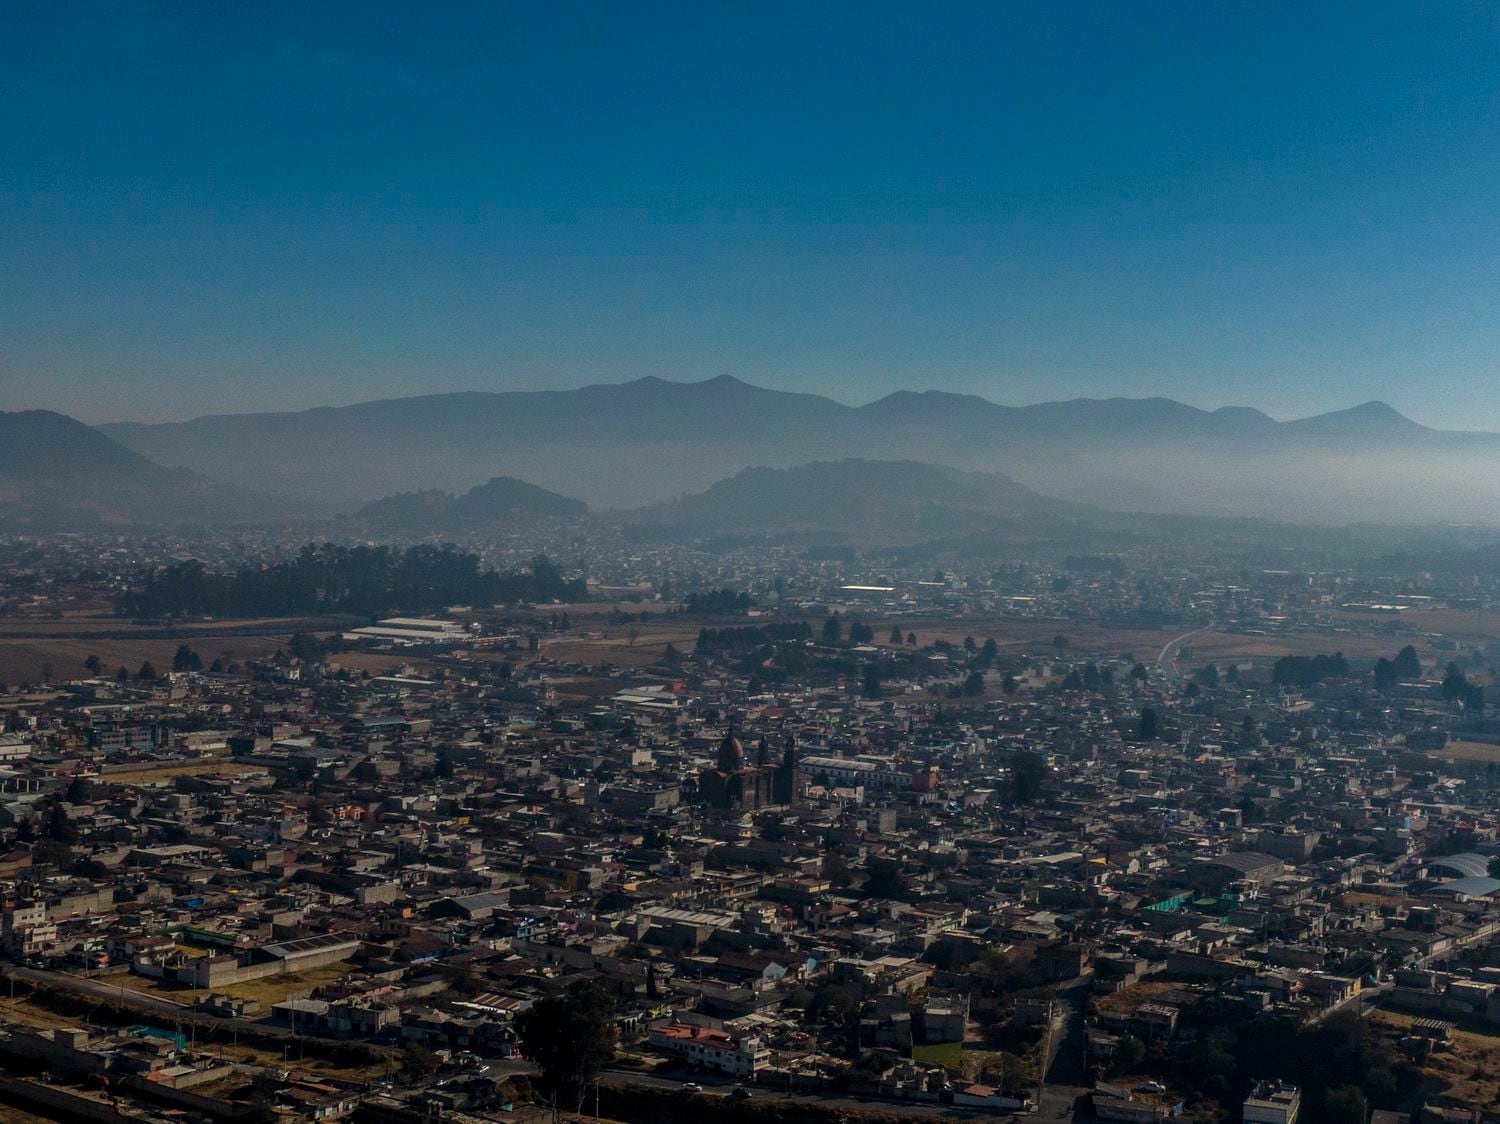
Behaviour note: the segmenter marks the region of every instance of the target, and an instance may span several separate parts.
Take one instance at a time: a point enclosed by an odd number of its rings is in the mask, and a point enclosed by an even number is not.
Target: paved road
[[[1077,1100],[1091,1088],[1084,1084],[1084,1014],[1090,983],[1089,977],[1079,977],[1064,983],[1059,987],[1056,998],[1063,1009],[1061,1024],[1055,1031],[1054,1052],[1047,1068],[1039,1091],[1037,1113],[1029,1119],[1056,1124],[1063,1124],[1075,1120],[1075,1107]]]
[[[890,1099],[792,1093],[754,1085],[751,1090],[754,1101],[812,1105],[849,1110],[853,1112],[882,1112],[916,1119],[995,1120],[997,1116],[948,1106],[906,1102]],[[680,1094],[684,1081],[683,1077],[667,1077],[645,1074],[631,1070],[607,1070],[602,1077],[603,1084],[613,1087],[640,1086]],[[691,1079],[703,1087],[702,1097],[716,1099],[727,1098],[736,1083],[725,1079],[695,1075]]]
[[[1161,649],[1156,662],[1159,668],[1167,678],[1170,683],[1174,683],[1181,678],[1175,667],[1176,650],[1182,643],[1210,629],[1200,628],[1181,635],[1170,641]]]

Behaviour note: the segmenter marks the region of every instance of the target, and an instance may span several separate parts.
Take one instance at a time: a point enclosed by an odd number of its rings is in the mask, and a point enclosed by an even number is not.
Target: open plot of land
[[[334,981],[348,973],[349,967],[343,964],[333,964],[293,974],[270,976],[213,989],[215,993],[227,994],[237,998],[260,1002],[268,1013],[271,1006],[291,996],[306,996],[317,988]]]
[[[79,1025],[81,1018],[76,1015],[65,1015],[52,1011],[42,1004],[20,997],[12,999],[0,994],[0,1022],[16,1024],[27,1027],[45,1029],[65,1028]]]
[[[1433,1050],[1423,1066],[1428,1092],[1470,1108],[1489,1109],[1500,1103],[1500,1035],[1455,1029],[1449,1043]],[[1371,1014],[1372,1023],[1394,1037],[1406,1036],[1418,1016],[1381,1009]]]
[[[102,779],[108,783],[131,784],[147,784],[157,781],[166,781],[179,776],[194,776],[216,774],[236,776],[268,772],[263,766],[237,764],[229,758],[217,758],[199,761],[146,764],[105,774]]]
[[[142,640],[79,638],[0,638],[0,682],[10,683],[75,679],[87,676],[83,661],[96,654],[103,663],[106,674],[113,674],[118,667],[125,667],[132,677],[144,662],[150,661],[159,673],[169,671],[179,645],[186,643],[196,651],[206,666],[218,657],[227,662],[266,657],[287,646],[291,632],[268,635],[246,636],[185,635],[177,638]]]
[[[911,1052],[914,1060],[930,1064],[938,1064],[957,1071],[961,1066],[963,1059],[963,1042],[946,1042],[926,1045],[914,1045]]]
[[[1146,981],[1136,983],[1113,993],[1096,997],[1095,1002],[1097,1010],[1102,1014],[1118,1016],[1129,1014],[1142,1004],[1156,999],[1165,994],[1181,989],[1182,985],[1163,981]]]
[[[1456,761],[1476,761],[1486,763],[1500,761],[1500,745],[1469,741],[1452,741],[1442,748],[1430,751],[1430,756]]]

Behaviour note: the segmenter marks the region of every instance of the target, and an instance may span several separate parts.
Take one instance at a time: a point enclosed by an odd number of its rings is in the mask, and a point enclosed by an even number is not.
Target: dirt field
[[[227,994],[238,998],[260,1002],[267,1013],[273,1004],[281,1001],[293,994],[304,995],[347,974],[351,970],[347,964],[334,964],[289,975],[272,976],[215,989],[217,993]]]
[[[1500,745],[1467,741],[1453,741],[1441,749],[1429,751],[1430,756],[1452,761],[1476,761],[1486,763],[1500,761]]]
[[[206,989],[190,989],[172,985],[164,985],[159,981],[131,973],[111,978],[111,982],[127,990],[155,995],[187,1006],[208,993],[222,994],[262,1003],[266,1015],[272,1005],[292,995],[305,996],[318,987],[338,979],[350,970],[345,964],[334,964],[300,973],[264,977],[246,982]],[[191,956],[208,954],[201,949],[183,948],[184,952]]]
[[[264,767],[237,765],[226,757],[209,761],[151,766],[109,773],[102,779],[108,783],[135,784],[147,784],[158,781],[166,781],[179,776],[191,776],[217,774],[240,776],[252,773],[263,773],[267,771]]]

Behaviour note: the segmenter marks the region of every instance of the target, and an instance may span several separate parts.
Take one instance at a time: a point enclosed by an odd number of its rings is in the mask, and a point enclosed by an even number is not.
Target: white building
[[[1300,1092],[1296,1087],[1279,1082],[1261,1081],[1243,1103],[1243,1120],[1248,1124],[1296,1124],[1300,1107]]]
[[[346,639],[384,641],[400,645],[452,645],[465,641],[469,635],[463,625],[456,621],[422,618],[397,618],[379,620],[376,625],[356,629],[344,634]]]
[[[815,781],[826,777],[833,787],[861,787],[871,790],[904,790],[912,787],[912,775],[896,768],[892,763],[878,757],[864,756],[850,758],[818,756],[809,756],[799,760],[798,767],[801,773]]]
[[[752,1078],[757,1069],[769,1063],[772,1052],[756,1037],[736,1037],[724,1031],[694,1025],[673,1023],[654,1028],[650,1032],[648,1041],[651,1046],[672,1054],[691,1065],[742,1078]]]

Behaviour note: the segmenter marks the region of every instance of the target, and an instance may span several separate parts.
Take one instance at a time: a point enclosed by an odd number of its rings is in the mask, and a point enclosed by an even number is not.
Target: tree
[[[908,632],[906,639],[907,646],[913,647],[917,646],[917,635],[913,632]]]
[[[1485,692],[1483,686],[1471,682],[1466,685],[1460,700],[1465,712],[1470,712],[1481,716],[1485,708]]]
[[[43,837],[59,844],[71,844],[77,841],[78,833],[58,802],[51,805],[43,830]]]
[[[1311,656],[1284,656],[1274,662],[1272,672],[1273,683],[1278,686],[1289,686],[1302,689],[1311,688],[1328,679],[1343,678],[1349,674],[1348,661],[1340,651],[1332,655],[1322,654]]]
[[[1145,681],[1149,674],[1143,663],[1136,662],[1130,670],[1130,675],[1132,679],[1139,681]]]
[[[1218,667],[1213,664],[1208,664],[1196,671],[1193,677],[1194,681],[1204,688],[1217,688],[1220,684],[1220,677]]]
[[[1130,1076],[1138,1073],[1146,1058],[1146,1046],[1140,1039],[1132,1036],[1127,1036],[1121,1040],[1114,1053],[1109,1070],[1111,1076]]]
[[[1386,692],[1395,687],[1400,678],[1395,662],[1383,657],[1377,660],[1374,669],[1374,684],[1377,691]]]
[[[1415,648],[1413,645],[1408,644],[1399,651],[1393,662],[1396,673],[1401,679],[1410,679],[1419,678],[1422,673],[1421,663]]]
[[[984,692],[984,676],[982,671],[974,670],[969,673],[964,682],[962,689],[963,695],[967,697],[981,697]]]
[[[130,678],[128,669],[123,665],[117,668],[115,675],[116,680],[122,684],[127,682]]]
[[[293,634],[289,642],[289,652],[292,657],[304,662],[314,663],[322,659],[324,655],[323,645],[318,641],[317,637],[304,632],[298,631]]]
[[[837,645],[841,642],[842,634],[842,627],[837,613],[830,613],[823,624],[820,636],[824,645]]]
[[[172,668],[174,672],[183,672],[198,671],[202,669],[202,661],[196,652],[186,644],[181,644],[173,657]]]
[[[1012,797],[1017,804],[1031,803],[1041,795],[1043,780],[1046,776],[1047,768],[1045,761],[1039,754],[1031,751],[1021,751],[1016,754],[1011,763],[1010,774]]]
[[[91,802],[93,798],[93,784],[90,778],[83,776],[77,776],[71,780],[65,792],[65,799],[68,804],[86,804]]]
[[[1345,1085],[1330,1090],[1325,1094],[1323,1102],[1323,1111],[1318,1118],[1331,1124],[1364,1124],[1368,1117],[1368,1109],[1365,1093],[1356,1085]]]
[[[882,695],[881,681],[878,667],[874,663],[864,665],[862,688],[865,697],[871,699],[879,699]]]
[[[1160,718],[1154,707],[1146,706],[1141,709],[1137,732],[1137,740],[1148,741],[1154,741],[1159,737],[1160,729]]]
[[[963,642],[963,648],[968,653],[974,653],[977,649],[977,643],[975,639],[972,635],[966,635]]]
[[[676,667],[680,665],[682,661],[682,655],[672,642],[668,642],[665,647],[663,653],[663,662],[672,667]]]
[[[100,675],[103,669],[103,664],[99,656],[92,654],[85,659],[84,664],[85,668],[92,676],[96,676]]]
[[[1462,699],[1469,685],[1466,675],[1455,662],[1450,662],[1447,666],[1441,688],[1442,697],[1447,701],[1458,701]]]
[[[613,1058],[613,1003],[603,989],[589,980],[572,985],[565,993],[544,997],[514,1019],[521,1053],[539,1067],[539,1086],[551,1095],[554,1103],[572,1104],[574,1113],[581,1113],[586,1092],[597,1079],[604,1065]]]
[[[153,681],[157,678],[157,674],[156,670],[151,662],[148,660],[142,663],[136,674],[136,679],[142,681]]]
[[[435,1053],[423,1044],[414,1041],[407,1043],[403,1050],[403,1070],[424,1077],[435,1073],[441,1066],[441,1061]]]
[[[903,641],[902,633],[898,625],[893,625],[887,642],[892,645],[901,645]]]
[[[1001,687],[1004,694],[1008,696],[1013,696],[1017,691],[1019,687],[1019,683],[1016,677],[1012,674],[1006,674],[1002,680]]]
[[[993,637],[988,637],[984,642],[981,649],[979,657],[985,667],[991,666],[998,655],[998,645]]]
[[[874,637],[873,629],[868,625],[859,621],[851,622],[849,630],[849,640],[851,644],[864,645],[873,643]]]

